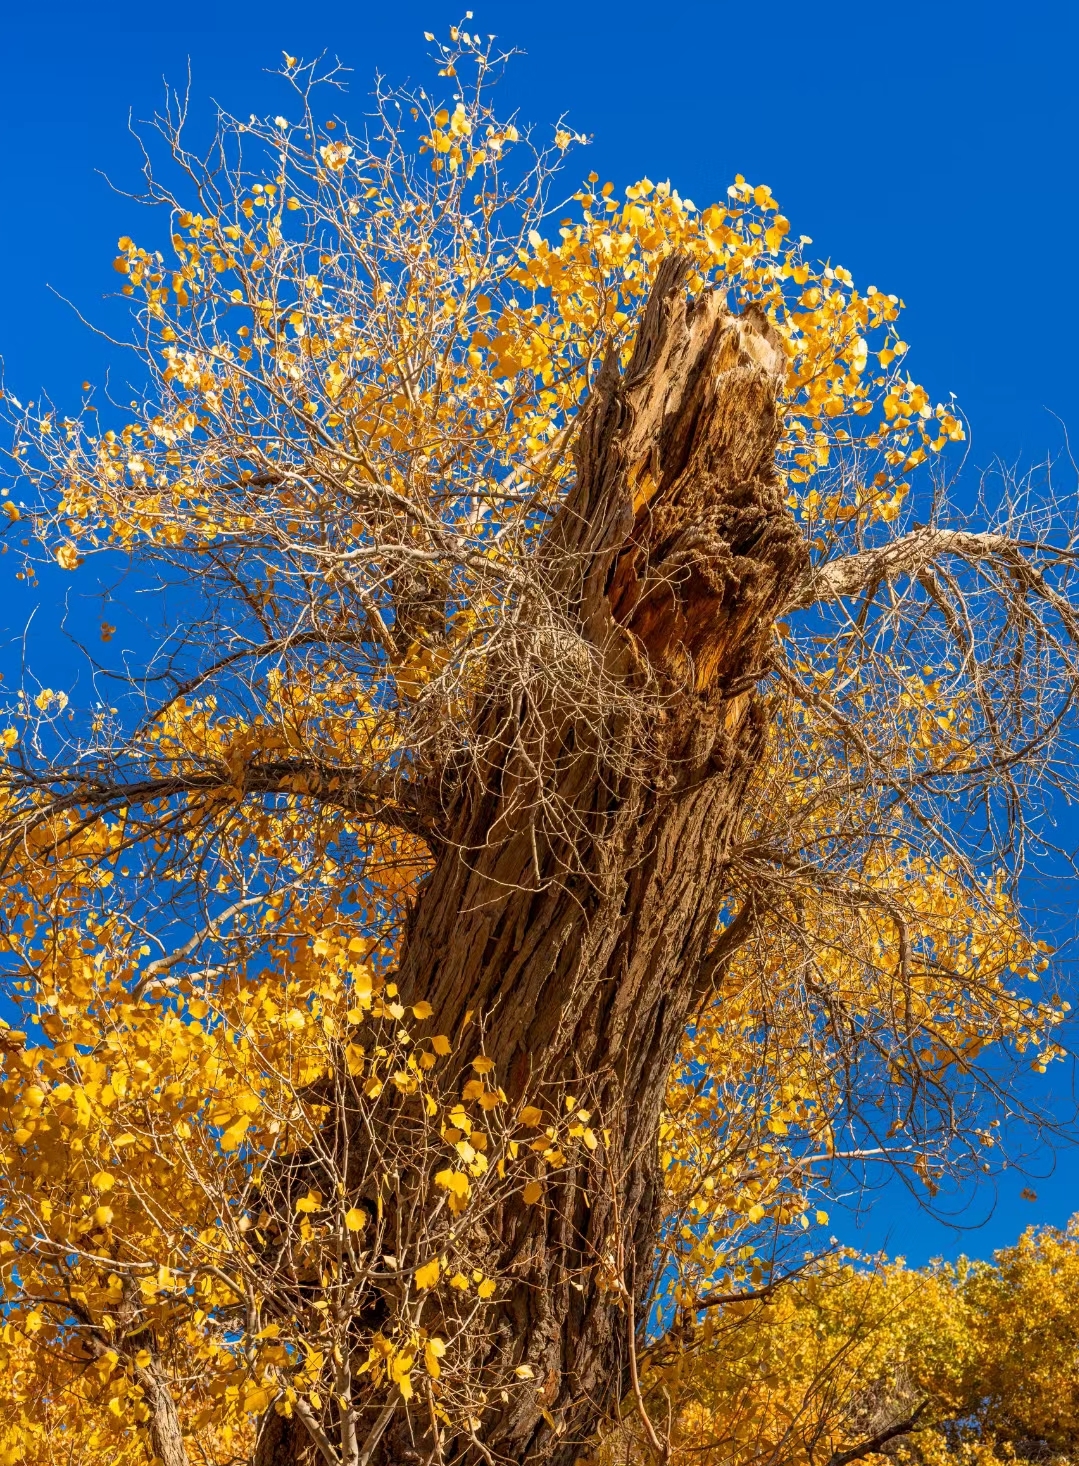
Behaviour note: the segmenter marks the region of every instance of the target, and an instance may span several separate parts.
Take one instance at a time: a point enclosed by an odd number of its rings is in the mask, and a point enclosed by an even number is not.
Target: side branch
[[[1075,565],[1077,556],[1070,550],[1020,541],[1003,534],[920,527],[886,545],[841,557],[810,569],[786,611],[796,611],[849,598],[902,578],[918,578],[940,561],[951,557],[970,564],[993,565],[1017,575],[1020,581],[1059,610],[1075,615],[1069,602],[1044,583],[1044,570]]]
[[[926,1409],[927,1402],[923,1402],[908,1416],[879,1431],[873,1436],[844,1451],[833,1453],[826,1466],[847,1466],[870,1455],[878,1454],[887,1443],[903,1435],[910,1434],[916,1427],[920,1418]]]
[[[430,822],[399,788],[378,787],[344,770],[329,769],[311,760],[297,758],[253,763],[238,773],[223,767],[128,779],[79,774],[77,770],[62,778],[50,770],[6,770],[0,787],[6,786],[14,808],[5,819],[0,850],[0,872],[6,869],[20,846],[33,839],[37,854],[58,850],[95,822],[117,811],[172,801],[179,797],[240,800],[249,796],[304,795],[321,804],[430,840],[436,838]],[[54,820],[67,816],[70,821],[47,842],[34,837]]]

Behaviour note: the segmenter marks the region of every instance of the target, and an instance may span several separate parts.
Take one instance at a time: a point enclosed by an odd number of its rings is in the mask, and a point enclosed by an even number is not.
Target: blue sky
[[[522,49],[504,84],[504,106],[539,124],[562,116],[594,140],[576,161],[621,187],[639,177],[666,178],[700,205],[722,196],[736,172],[770,185],[797,232],[812,235],[817,252],[906,301],[911,370],[937,400],[954,391],[973,430],[966,485],[998,458],[1022,468],[1056,455],[1060,491],[1075,495],[1075,475],[1064,454],[1066,428],[1079,438],[1079,313],[1069,264],[1077,227],[1077,11],[1067,4],[823,4],[597,0],[547,7],[472,0],[474,27]],[[283,96],[270,75],[283,50],[308,58],[326,50],[353,69],[350,97],[336,107],[358,117],[377,67],[393,81],[432,81],[423,30],[442,32],[465,11],[438,1],[337,5],[193,3],[178,9],[69,3],[37,8],[9,0],[0,52],[0,275],[0,347],[7,385],[25,399],[46,384],[61,401],[86,377],[99,378],[112,353],[52,290],[96,320],[108,320],[116,237],[154,228],[137,203],[110,190],[99,169],[120,187],[137,188],[139,156],[126,121],[151,115],[166,80],[182,86],[190,63],[196,104],[215,98],[235,113],[274,111]],[[833,1207],[835,1230],[857,1246],[886,1245],[918,1262],[932,1253],[988,1252],[1033,1220],[1061,1222],[1079,1206],[1079,1168],[1075,1153],[1061,1152],[1049,1180],[1005,1176],[991,1221],[964,1236],[925,1217],[893,1184],[878,1193],[862,1228]],[[5,577],[3,626],[22,625],[29,607]],[[978,1221],[995,1202],[987,1189],[964,1219]],[[1019,1199],[1024,1184],[1039,1192],[1034,1204]]]

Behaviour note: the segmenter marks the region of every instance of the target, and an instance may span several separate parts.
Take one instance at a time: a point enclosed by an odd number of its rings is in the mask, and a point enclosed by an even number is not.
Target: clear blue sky
[[[504,86],[505,102],[538,123],[566,114],[572,126],[595,139],[578,161],[621,186],[644,174],[671,182],[700,205],[721,197],[735,173],[769,184],[798,232],[863,282],[904,296],[912,370],[936,398],[955,392],[973,429],[970,478],[997,456],[1024,467],[1063,450],[1065,425],[1079,441],[1079,312],[1070,267],[1076,239],[1079,33],[1075,4],[828,3],[600,0],[548,6],[472,1],[474,28],[522,48]],[[436,0],[367,4],[193,3],[180,7],[58,3],[41,7],[9,0],[0,45],[0,347],[8,386],[25,399],[47,384],[61,400],[85,377],[100,378],[110,353],[46,287],[52,286],[92,318],[107,319],[115,239],[152,228],[139,206],[111,191],[96,169],[121,186],[137,186],[138,155],[126,122],[152,113],[165,80],[182,85],[190,61],[195,99],[215,98],[237,114],[276,110],[281,93],[269,75],[284,50],[308,58],[326,50],[354,69],[351,98],[337,107],[358,117],[376,67],[394,81],[431,81],[422,30],[442,32],[465,11]],[[1005,1177],[992,1220],[964,1237],[923,1217],[892,1185],[880,1192],[861,1230],[832,1209],[842,1239],[864,1246],[887,1244],[917,1261],[935,1252],[986,1254],[1033,1220],[1061,1222],[1079,1206],[1079,1161],[1064,1151],[1049,1181]],[[27,608],[4,577],[2,626],[22,625]],[[993,1203],[987,1191],[965,1220],[976,1221]],[[1065,460],[1058,484],[1068,494],[1077,490]],[[1018,1199],[1025,1183],[1039,1191],[1036,1204]]]

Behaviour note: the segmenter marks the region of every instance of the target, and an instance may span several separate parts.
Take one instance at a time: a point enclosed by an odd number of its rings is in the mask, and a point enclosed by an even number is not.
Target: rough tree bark
[[[674,256],[660,270],[626,374],[608,359],[586,407],[578,441],[576,486],[553,530],[559,561],[577,567],[565,596],[577,629],[611,677],[659,685],[665,705],[639,762],[606,763],[603,728],[564,724],[555,802],[573,813],[574,837],[541,832],[512,762],[462,782],[444,819],[445,843],[407,929],[399,980],[407,1000],[428,999],[448,1033],[471,1011],[489,1018],[487,1049],[517,1094],[537,1075],[587,1095],[612,1135],[608,1155],[570,1177],[543,1209],[523,1207],[502,1217],[502,1263],[519,1281],[504,1309],[502,1346],[513,1362],[530,1364],[542,1386],[534,1398],[521,1397],[485,1435],[500,1456],[573,1462],[596,1418],[626,1388],[626,1321],[617,1298],[601,1286],[596,1270],[620,1221],[630,1277],[640,1292],[649,1276],[658,1223],[657,1128],[667,1075],[702,981],[727,888],[723,873],[729,839],[763,731],[754,689],[770,647],[773,623],[806,576],[808,550],[786,506],[774,461],[780,426],[777,396],[782,347],[761,315],[730,316],[717,293],[686,299],[686,264]],[[510,715],[495,705],[491,724]]]
[[[159,1357],[153,1329],[146,1326],[137,1285],[129,1274],[124,1283],[123,1300],[117,1312],[127,1347],[136,1358],[142,1353],[149,1355],[148,1362],[135,1365],[135,1379],[142,1391],[143,1401],[147,1409],[146,1430],[154,1462],[161,1466],[190,1466],[176,1401],[168,1375]],[[98,1345],[103,1354],[106,1349],[106,1342],[103,1338]]]
[[[627,1391],[627,1309],[596,1267],[621,1231],[626,1283],[641,1298],[652,1268],[660,1196],[657,1129],[667,1076],[691,1010],[707,981],[720,908],[731,893],[724,879],[725,856],[763,730],[755,689],[769,652],[774,620],[799,592],[809,570],[806,546],[786,506],[774,459],[781,422],[776,398],[783,348],[762,315],[731,316],[715,292],[687,299],[685,262],[672,256],[658,273],[628,369],[609,358],[595,384],[578,434],[576,486],[551,530],[552,564],[573,567],[562,587],[563,610],[610,680],[653,690],[661,710],[636,732],[551,713],[552,787],[528,791],[508,738],[504,758],[442,787],[441,845],[405,932],[398,980],[404,1001],[428,1000],[444,1032],[460,1032],[469,1011],[487,1019],[485,1046],[513,1095],[544,1083],[585,1095],[611,1142],[567,1175],[539,1207],[515,1203],[498,1219],[497,1266],[516,1280],[496,1322],[496,1343],[473,1364],[531,1365],[538,1389],[520,1393],[482,1433],[498,1460],[574,1462],[601,1415]],[[378,1451],[383,1462],[430,1458],[431,1442],[415,1441],[405,1427],[388,1431]],[[301,1436],[291,1421],[266,1433],[259,1466],[301,1455]],[[489,734],[520,713],[495,696],[484,716]],[[535,817],[540,803],[563,811],[562,834]],[[468,1441],[444,1443],[447,1461]],[[626,737],[641,740],[627,758]]]

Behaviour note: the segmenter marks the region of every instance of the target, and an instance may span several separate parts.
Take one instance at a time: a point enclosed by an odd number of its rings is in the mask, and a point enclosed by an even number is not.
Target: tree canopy
[[[676,1403],[674,1451],[685,1459],[709,1462],[850,1462],[875,1458],[933,1466],[1017,1460],[1074,1461],[1078,1444],[1074,1360],[1079,1320],[1079,1227],[1075,1220],[1064,1230],[1032,1228],[988,1263],[966,1260],[913,1271],[899,1262],[832,1259],[765,1297],[720,1306],[674,1348],[656,1352],[647,1382],[656,1415],[665,1419],[667,1397]],[[633,1415],[603,1445],[609,1460],[622,1459],[628,1434],[631,1454],[645,1460],[651,1454]]]

